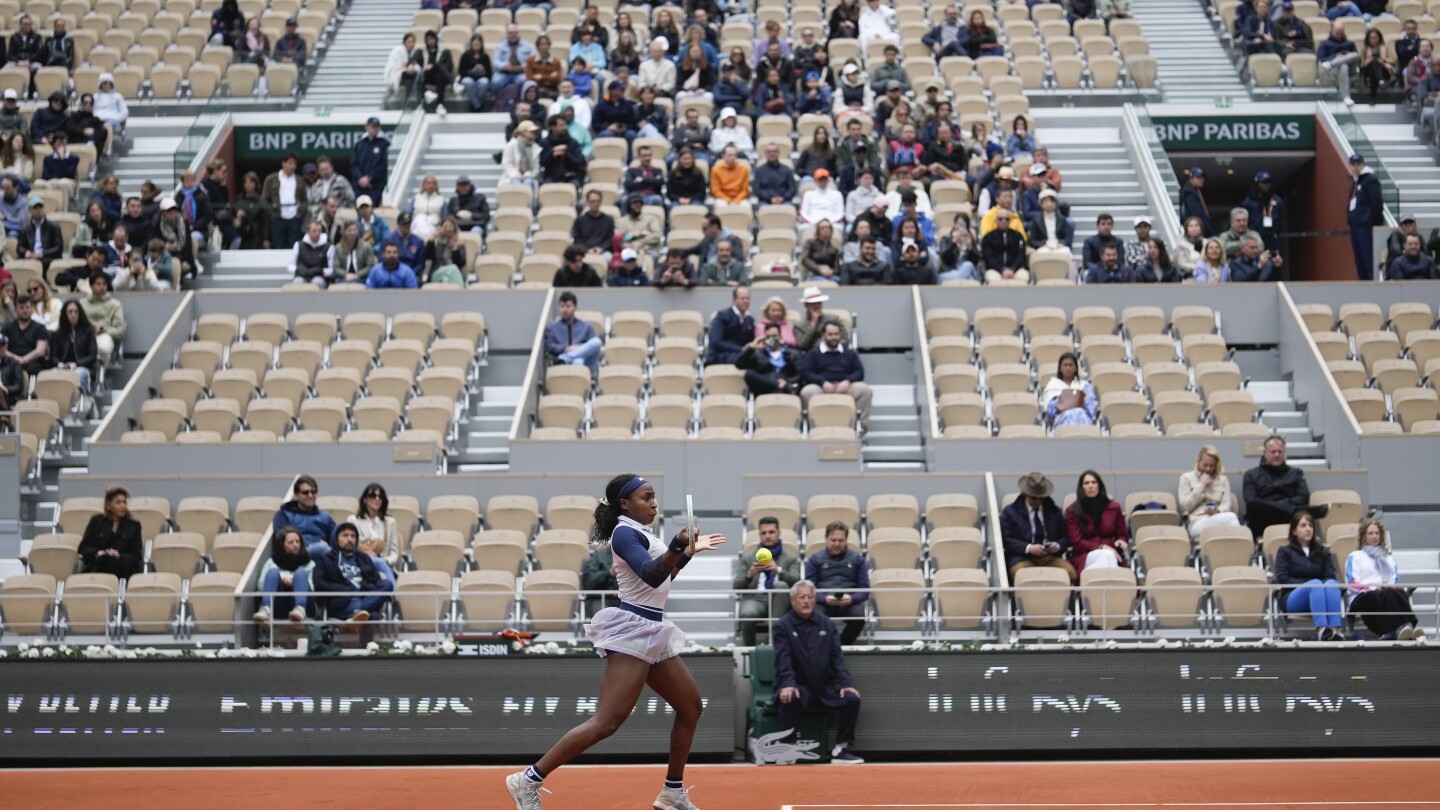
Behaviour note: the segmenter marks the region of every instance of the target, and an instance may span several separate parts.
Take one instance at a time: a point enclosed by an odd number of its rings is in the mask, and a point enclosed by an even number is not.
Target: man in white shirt
[[[814,173],[815,186],[803,195],[799,216],[803,223],[813,223],[828,219],[832,222],[843,222],[845,215],[845,202],[843,197],[830,181],[830,175],[827,169],[819,168]]]
[[[266,178],[262,190],[261,199],[272,213],[270,247],[274,249],[285,249],[293,246],[302,236],[303,212],[300,205],[304,202],[308,185],[296,172],[298,157],[291,152],[283,157],[280,170]]]
[[[900,45],[898,34],[894,31],[896,15],[894,9],[887,5],[882,5],[879,0],[867,0],[865,9],[860,13],[859,24],[859,40],[862,46],[875,39],[884,39]]]
[[[649,45],[650,59],[641,63],[638,73],[637,88],[654,87],[659,95],[669,97],[675,93],[677,76],[675,64],[667,58],[668,40],[664,37],[656,37]]]
[[[906,192],[912,193],[916,199],[917,212],[933,220],[934,212],[932,202],[923,186],[914,184],[912,170],[907,166],[897,166],[893,172],[897,185],[888,195],[888,205],[886,213],[887,218],[892,220],[901,214],[901,201]]]

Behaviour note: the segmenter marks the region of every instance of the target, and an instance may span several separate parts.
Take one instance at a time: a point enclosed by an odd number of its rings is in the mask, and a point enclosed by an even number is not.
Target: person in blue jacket
[[[1248,226],[1260,235],[1263,245],[1278,253],[1280,245],[1280,235],[1283,231],[1287,210],[1286,204],[1283,198],[1273,191],[1271,172],[1261,171],[1254,176],[1254,186],[1240,205],[1249,212]]]
[[[310,552],[314,565],[311,581],[313,589],[316,593],[339,592],[339,596],[315,596],[315,602],[326,607],[329,619],[356,622],[366,622],[372,614],[377,613],[391,597],[396,584],[382,575],[369,556],[358,548],[358,531],[355,525],[347,522],[337,526],[330,542],[321,549],[312,548]]]
[[[373,267],[367,275],[365,285],[367,289],[393,288],[398,289],[415,289],[419,285],[413,268],[399,260],[398,246],[390,241],[383,244],[381,261]]]
[[[272,520],[272,530],[277,534],[287,527],[293,527],[301,532],[312,558],[325,552],[334,533],[336,524],[331,516],[317,507],[318,485],[313,476],[301,475],[296,480],[292,491],[295,498],[282,504]]]
[[[371,117],[366,121],[365,136],[355,143],[351,162],[350,179],[358,195],[369,195],[373,204],[379,205],[388,179],[388,150],[391,142],[381,131],[381,123],[378,117]]]
[[[1380,182],[1371,169],[1365,165],[1365,158],[1357,153],[1351,155],[1348,160],[1352,178],[1347,206],[1347,223],[1350,229],[1351,242],[1358,275],[1361,280],[1373,280],[1375,267],[1373,228],[1384,223],[1384,210]]]
[[[399,261],[411,267],[423,266],[425,246],[424,240],[418,235],[413,233],[411,228],[413,217],[410,212],[403,212],[398,215],[396,220],[397,224],[396,230],[386,235],[382,241],[374,246],[377,251],[381,251],[384,245],[390,244],[397,247]]]
[[[1181,190],[1180,198],[1179,215],[1182,222],[1192,217],[1200,218],[1203,228],[1203,237],[1213,236],[1215,232],[1203,194],[1203,189],[1205,181],[1205,173],[1202,167],[1194,167],[1189,170],[1187,183]]]
[[[1404,236],[1404,252],[1392,261],[1387,271],[1387,278],[1394,280],[1440,280],[1440,273],[1433,258],[1422,252],[1422,238],[1417,232]]]
[[[865,602],[868,596],[869,582],[867,561],[861,553],[849,547],[850,528],[843,521],[833,521],[825,527],[825,546],[806,560],[805,576],[816,588],[827,591],[818,601],[817,607],[821,614],[840,624],[840,644],[853,644],[864,628]],[[777,630],[776,638],[785,634]]]
[[[803,709],[819,707],[838,709],[840,720],[831,760],[838,764],[859,764],[864,760],[851,751],[861,703],[861,695],[854,685],[843,657],[840,634],[825,613],[816,610],[816,587],[809,579],[796,582],[790,589],[791,610],[777,621],[774,628],[775,699],[778,707],[781,726],[796,730]]]
[[[1341,598],[1341,590],[1337,584],[1338,570],[1334,556],[1319,538],[1314,516],[1308,511],[1300,510],[1290,520],[1288,543],[1276,551],[1273,569],[1275,583],[1284,587],[1282,594],[1284,609],[1290,613],[1310,612],[1319,641],[1343,640]]]

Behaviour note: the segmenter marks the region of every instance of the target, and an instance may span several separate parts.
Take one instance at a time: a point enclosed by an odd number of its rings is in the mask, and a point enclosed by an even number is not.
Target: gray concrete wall
[[[1226,459],[1236,463],[1246,455],[1246,440],[1217,437],[1206,439],[1174,438],[1160,437],[1141,439],[1120,438],[1027,440],[991,438],[974,440],[932,439],[927,448],[931,470],[950,472],[981,472],[1015,468],[1038,469],[1140,469],[1167,468],[1188,469],[1193,463],[1199,448],[1205,444],[1214,444]]]
[[[19,433],[0,434],[0,522],[19,520],[21,513],[21,498],[20,489],[23,478],[21,467],[21,442]]]
[[[138,420],[141,403],[150,398],[164,371],[171,367],[175,354],[189,336],[195,316],[195,293],[188,293],[183,296],[169,295],[152,296],[130,295],[124,302],[127,324],[126,347],[129,352],[147,351],[145,357],[131,375],[124,389],[114,397],[112,407],[91,437],[89,464],[96,465],[97,457],[111,451],[99,448],[117,444],[121,435],[128,430],[132,419]]]

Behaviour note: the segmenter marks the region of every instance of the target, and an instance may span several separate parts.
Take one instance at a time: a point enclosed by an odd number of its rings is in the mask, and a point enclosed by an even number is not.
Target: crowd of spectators
[[[5,378],[0,400],[7,408],[30,394],[30,384],[46,369],[73,370],[78,373],[82,395],[92,396],[100,368],[108,364],[124,336],[126,327],[123,306],[111,293],[112,280],[102,269],[104,252],[97,248],[89,252],[88,296],[63,299],[53,296],[48,285],[41,279],[31,277],[22,293],[13,280],[0,281],[0,375]],[[89,411],[88,402],[82,402],[82,411]]]

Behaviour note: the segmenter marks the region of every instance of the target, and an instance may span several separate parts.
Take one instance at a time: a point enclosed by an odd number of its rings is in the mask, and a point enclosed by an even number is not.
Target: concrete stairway
[[[1440,221],[1440,171],[1435,150],[1416,136],[1413,129],[1413,114],[1394,105],[1380,105],[1373,107],[1356,106],[1351,111],[1371,149],[1355,144],[1361,151],[1374,151],[1366,159],[1379,162],[1387,170],[1399,191],[1399,210],[1391,211],[1398,218],[1402,213],[1415,215],[1420,223],[1428,226]],[[1387,187],[1386,204],[1393,205],[1394,196]]]
[[[740,552],[744,536],[742,522],[737,518],[716,519],[707,521],[701,518],[702,532],[719,532],[727,536],[727,543],[720,550],[699,555],[687,566],[683,575],[674,581],[667,606],[667,617],[684,632],[689,640],[702,645],[721,646],[734,642],[736,638],[733,596],[723,593],[703,594],[696,591],[728,591],[732,584],[732,562]],[[683,515],[666,518],[666,532],[672,533],[685,524]]]
[[[302,110],[329,107],[339,110],[380,111],[385,98],[384,69],[388,55],[409,27],[416,4],[405,0],[353,0],[310,83],[300,104]]]
[[[436,175],[442,192],[448,196],[454,195],[455,179],[461,175],[468,175],[476,188],[486,194],[493,213],[495,206],[495,191],[500,178],[500,167],[494,156],[504,149],[505,116],[490,114],[452,114],[444,117],[430,115],[425,123],[428,140],[419,147],[421,156],[409,176],[398,179],[399,204],[403,207],[419,188],[422,179],[428,174]],[[418,134],[412,128],[412,138]],[[392,146],[392,155],[398,149]]]
[[[1114,233],[1123,239],[1133,235],[1132,223],[1135,216],[1152,213],[1141,186],[1135,179],[1135,170],[1121,138],[1121,110],[1056,110],[1038,109],[1034,111],[1038,136],[1049,149],[1051,162],[1062,173],[1063,181],[1061,200],[1069,205],[1076,229],[1073,250],[1078,260],[1083,241],[1096,233],[1096,220],[1100,213],[1110,213],[1115,219]]]
[[[1240,101],[1249,100],[1249,95],[1221,39],[1224,31],[1207,12],[1207,5],[1199,0],[1148,0],[1134,4],[1134,16],[1141,23],[1143,35],[1150,41],[1149,50],[1157,59],[1159,85],[1167,102],[1209,102],[1218,97],[1225,97]]]
[[[522,397],[524,376],[528,365],[528,353],[489,354],[477,377],[478,395],[472,394],[470,411],[459,427],[458,447],[449,457],[450,469],[457,471],[494,471],[507,469],[509,459],[508,435],[515,411]]]
[[[287,270],[292,250],[223,251],[219,253],[210,270],[196,279],[196,288],[203,290],[266,289],[278,290],[281,286],[291,280],[291,275]]]
[[[192,126],[194,118],[162,116],[158,117],[133,117],[127,122],[125,139],[129,144],[118,157],[112,157],[109,169],[119,177],[121,194],[125,196],[138,193],[142,181],[153,181],[163,189],[174,188],[178,177],[175,160],[183,138]]]

